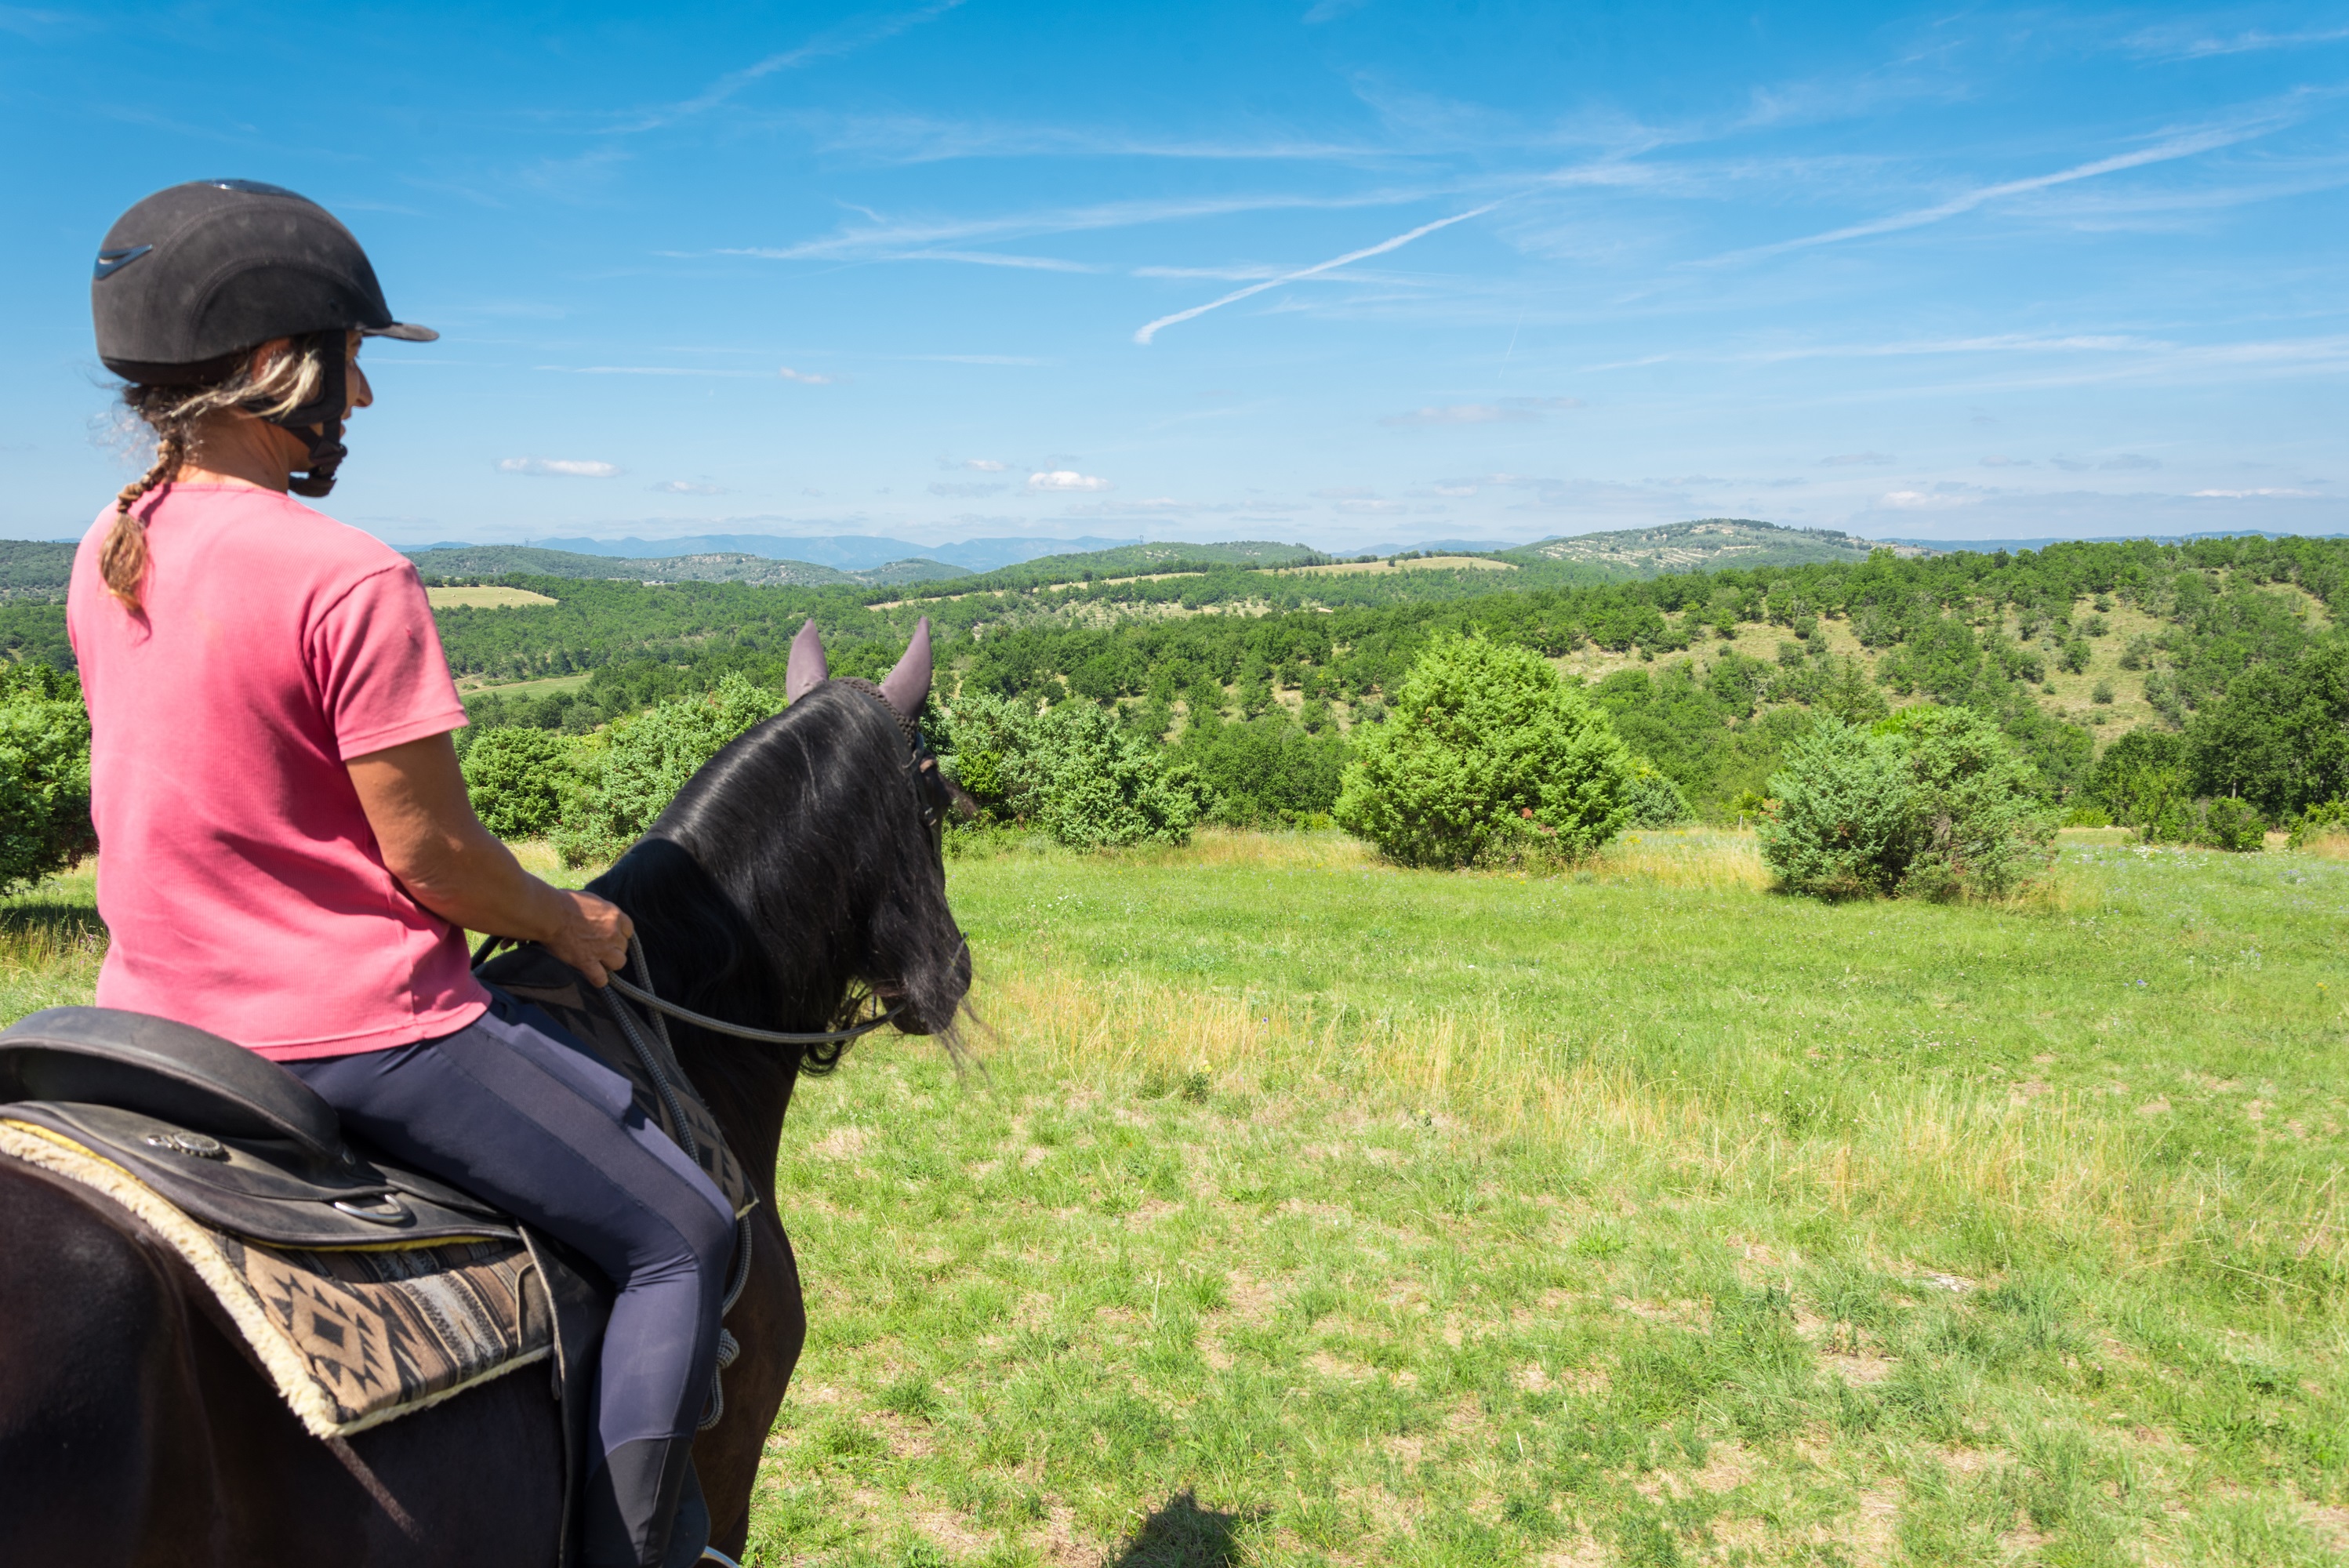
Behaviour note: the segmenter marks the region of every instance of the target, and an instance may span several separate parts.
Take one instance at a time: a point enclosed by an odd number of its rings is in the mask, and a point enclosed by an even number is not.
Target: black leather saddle
[[[117,1009],[67,1006],[35,1012],[0,1033],[0,1117],[47,1130],[114,1161],[200,1222],[237,1236],[280,1247],[347,1247],[460,1237],[515,1237],[520,1233],[506,1216],[450,1185],[371,1156],[347,1140],[332,1108],[297,1078],[234,1042],[169,1020]]]

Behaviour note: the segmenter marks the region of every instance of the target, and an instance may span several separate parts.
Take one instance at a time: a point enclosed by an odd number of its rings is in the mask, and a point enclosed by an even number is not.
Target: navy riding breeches
[[[498,995],[490,1011],[458,1033],[396,1048],[285,1064],[336,1109],[348,1127],[394,1159],[455,1183],[584,1254],[616,1288],[595,1389],[595,1426],[605,1456],[630,1441],[691,1438],[710,1387],[735,1220],[722,1193],[687,1155],[633,1106],[629,1082],[589,1055],[539,1010]]]

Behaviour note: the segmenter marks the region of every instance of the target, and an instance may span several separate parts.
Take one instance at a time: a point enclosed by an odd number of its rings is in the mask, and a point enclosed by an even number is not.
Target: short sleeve
[[[462,727],[468,722],[448,668],[425,593],[413,567],[404,562],[367,574],[321,614],[311,628],[307,652],[340,761],[345,761]]]

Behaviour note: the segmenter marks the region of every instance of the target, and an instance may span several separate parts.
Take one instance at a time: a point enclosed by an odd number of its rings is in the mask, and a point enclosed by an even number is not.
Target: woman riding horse
[[[394,319],[361,246],[324,208],[272,185],[221,180],[174,186],[137,203],[107,235],[92,287],[99,356],[158,442],[154,465],[98,517],[76,555],[67,615],[92,724],[92,814],[102,847],[97,901],[112,939],[96,989],[99,1005],[165,1016],[240,1042],[295,1072],[380,1150],[491,1201],[587,1257],[616,1288],[592,1414],[601,1455],[585,1491],[583,1562],[592,1568],[653,1568],[701,1556],[708,1517],[689,1498],[690,1443],[710,1385],[734,1216],[699,1167],[632,1109],[626,1080],[474,980],[463,940],[466,927],[541,944],[597,986],[626,964],[631,921],[614,903],[533,878],[472,814],[450,735],[466,722],[416,570],[387,545],[291,498],[326,496],[344,455],[344,421],[374,400],[357,353],[367,335],[429,342],[437,334]]]

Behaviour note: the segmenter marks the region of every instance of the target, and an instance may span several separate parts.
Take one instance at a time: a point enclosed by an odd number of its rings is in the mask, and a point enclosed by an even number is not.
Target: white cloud
[[[655,492],[675,494],[719,495],[729,493],[725,488],[717,485],[694,481],[672,480],[658,482],[650,487]]]
[[[500,471],[537,476],[576,477],[601,479],[616,477],[624,471],[615,464],[595,460],[532,458],[504,458],[496,464]]]
[[[1079,492],[1104,491],[1113,487],[1106,480],[1069,469],[1056,469],[1032,473],[1028,481],[1028,489],[1036,491]]]
[[[780,368],[779,374],[782,379],[810,385],[831,385],[834,377],[817,373],[800,372],[787,366]]]
[[[980,472],[998,473],[1008,471],[1009,465],[1002,461],[987,459],[972,459],[964,460],[962,467]]]
[[[2318,493],[2308,490],[2276,488],[2259,488],[2245,490],[2208,489],[2189,492],[2192,497],[2201,499],[2233,499],[2274,498],[2312,499]]]

